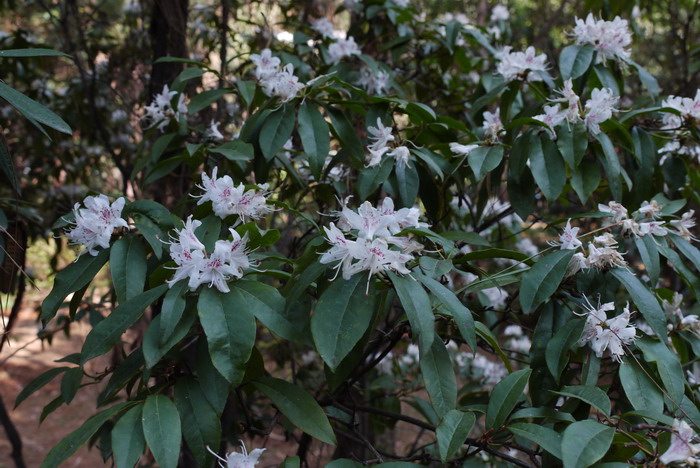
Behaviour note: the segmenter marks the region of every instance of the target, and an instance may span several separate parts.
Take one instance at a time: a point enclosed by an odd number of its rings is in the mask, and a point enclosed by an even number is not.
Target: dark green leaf
[[[61,384],[61,395],[65,404],[70,404],[80,387],[83,375],[83,370],[79,367],[74,367],[67,370],[62,379]]]
[[[592,465],[604,456],[611,444],[615,432],[615,428],[606,426],[592,420],[585,420],[576,422],[568,426],[564,432],[562,439],[561,450],[564,468],[586,468]]]
[[[619,280],[628,292],[632,300],[642,314],[644,318],[656,335],[665,340],[667,333],[665,316],[663,311],[657,300],[644,284],[626,268],[617,268],[609,272],[618,280]]]
[[[4,99],[26,117],[63,133],[72,134],[72,130],[66,122],[46,107],[12,88],[4,83],[0,81],[0,97]]]
[[[585,402],[609,416],[610,415],[611,407],[610,399],[603,390],[594,386],[579,385],[575,386],[565,386],[559,391],[553,393],[563,396],[572,397]]]
[[[161,315],[159,335],[159,343],[164,344],[167,342],[177,326],[185,309],[186,303],[185,295],[189,290],[187,280],[181,280],[174,284],[170,288],[166,293],[161,308]]]
[[[172,348],[187,335],[195,320],[195,315],[193,311],[189,310],[182,319],[177,322],[173,331],[165,341],[161,342],[162,319],[166,319],[162,313],[155,317],[149,325],[144,337],[142,345],[145,363],[147,368],[153,368],[162,358]]]
[[[111,434],[112,442],[112,448],[114,455],[115,463],[117,468],[133,468],[144,450],[145,444],[141,420],[142,416],[143,405],[139,404],[128,411],[118,420],[113,429]]]
[[[532,369],[526,368],[512,373],[507,376],[498,383],[494,388],[489,399],[486,415],[486,427],[492,429],[496,429],[500,427],[507,421],[508,417],[519,401],[527,384]]]
[[[436,434],[440,458],[443,463],[450,459],[465,442],[468,435],[474,424],[476,419],[474,413],[455,410],[451,410],[445,414],[440,423],[436,429]]]
[[[4,141],[0,141],[0,167],[5,175],[12,186],[13,190],[19,195],[21,195],[21,191],[17,177],[15,173],[14,166],[12,159],[10,155],[7,147]],[[0,254],[0,265],[2,261],[2,254]]]
[[[557,129],[557,146],[564,160],[571,169],[577,168],[584,156],[588,145],[588,136],[586,126],[583,122],[579,122],[573,125],[560,125]]]
[[[606,134],[601,132],[595,137],[601,145],[605,158],[605,170],[612,195],[613,195],[614,199],[619,200],[622,198],[621,178],[622,170],[618,155],[612,142]]]
[[[660,273],[660,265],[659,254],[653,236],[647,235],[648,236],[638,237],[634,239],[635,245],[640,254],[643,263],[646,269],[650,279],[650,284],[655,285],[658,281]]]
[[[175,405],[166,395],[156,394],[146,398],[142,414],[142,426],[145,439],[156,461],[161,468],[176,468],[178,463],[182,436],[180,419],[178,411]]]
[[[572,319],[556,332],[552,338],[547,344],[545,356],[547,367],[558,382],[561,375],[568,362],[568,352],[578,341],[583,331],[585,321],[578,319]]]
[[[561,435],[552,429],[542,425],[530,423],[515,423],[508,426],[509,431],[518,436],[522,437],[535,443],[556,457],[562,459],[561,446]]]
[[[592,46],[571,45],[564,48],[561,52],[559,59],[559,68],[562,80],[579,78],[586,72],[592,63],[595,52]]]
[[[141,240],[135,236],[127,236],[116,241],[112,246],[110,253],[110,267],[113,283],[117,297],[118,302],[122,303],[130,299],[143,292],[146,276],[147,268],[146,249]]]
[[[298,130],[304,150],[309,160],[310,166],[313,174],[316,179],[320,179],[325,160],[329,153],[330,147],[330,133],[328,125],[316,106],[308,101],[304,101],[301,105],[298,111]]]
[[[266,160],[271,160],[283,146],[291,136],[294,128],[295,120],[294,109],[292,105],[287,104],[269,114],[261,126],[259,138],[259,145]]]
[[[535,181],[540,188],[547,199],[551,203],[555,201],[561,193],[566,181],[566,175],[564,163],[556,145],[548,137],[542,134],[536,139],[532,139],[530,143],[530,169]]]
[[[586,203],[588,199],[597,188],[601,179],[600,172],[596,164],[583,164],[571,175],[571,184],[582,203]]]
[[[646,362],[654,362],[664,387],[669,396],[675,403],[679,404],[683,397],[685,389],[685,381],[683,368],[678,355],[673,352],[663,343],[648,337],[643,337],[635,341],[636,346],[643,351]]]
[[[223,144],[217,147],[208,149],[209,152],[221,154],[229,160],[234,161],[249,161],[253,159],[254,155],[254,146],[241,140],[235,140]]]
[[[425,351],[430,349],[435,336],[434,327],[434,317],[428,294],[418,282],[407,276],[400,276],[393,273],[388,273],[398,295],[413,331],[418,336],[421,350]]]
[[[396,179],[400,204],[398,205],[401,207],[412,207],[418,194],[420,182],[418,173],[414,162],[411,166],[405,165],[397,165],[394,172]]]
[[[202,92],[193,97],[188,105],[188,114],[194,114],[207,107],[225,95],[231,93],[231,91],[227,89],[213,89]]]
[[[522,276],[520,291],[520,302],[524,313],[528,314],[533,311],[541,304],[547,300],[558,288],[566,273],[569,262],[576,251],[566,249],[557,251],[542,258]]]
[[[71,57],[69,55],[62,52],[50,49],[38,48],[26,48],[24,49],[14,49],[4,50],[0,51],[0,58],[7,57],[17,57],[15,58],[24,57],[57,56]]]
[[[15,408],[35,392],[43,387],[60,374],[65,372],[71,368],[67,367],[60,367],[56,368],[50,369],[41,374],[30,382],[18,395],[15,401]]]
[[[468,162],[474,173],[477,181],[479,181],[489,172],[496,168],[502,160],[504,151],[502,146],[481,146],[471,151],[468,156]]]
[[[444,344],[441,339],[434,339],[430,349],[421,348],[420,353],[420,366],[423,379],[433,407],[438,417],[442,418],[451,410],[455,409],[457,396],[457,386],[455,374],[452,366],[452,362]]]
[[[205,397],[198,383],[192,378],[179,379],[175,385],[175,403],[181,419],[182,427],[186,428],[183,433],[186,443],[198,464],[202,467],[211,466],[214,457],[207,451],[207,446],[215,448],[220,444],[221,428],[218,414],[211,406]]]
[[[643,411],[649,411],[662,414],[664,405],[663,395],[657,386],[645,373],[634,360],[625,358],[624,363],[619,366],[619,375],[622,386],[629,401],[636,410]]]

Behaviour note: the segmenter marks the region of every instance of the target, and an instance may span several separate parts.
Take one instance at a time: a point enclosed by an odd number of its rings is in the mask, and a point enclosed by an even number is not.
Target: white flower
[[[569,262],[567,266],[566,276],[571,276],[579,272],[580,270],[589,268],[589,264],[587,259],[582,252],[576,252],[572,257]]]
[[[463,145],[452,141],[449,145],[451,151],[457,155],[462,155],[466,156],[473,150],[479,147],[477,144]]]
[[[670,221],[670,225],[677,229],[676,234],[685,239],[690,241],[693,240],[697,240],[695,236],[690,232],[690,228],[693,228],[696,224],[694,217],[694,209],[682,214],[681,220],[674,220]]]
[[[491,288],[486,288],[481,291],[489,300],[490,304],[493,308],[497,310],[501,309],[505,307],[506,301],[509,295],[506,291],[499,287],[493,287]]]
[[[510,16],[508,8],[502,4],[498,4],[493,7],[491,12],[490,21],[492,22],[503,21],[507,21]]]
[[[629,325],[630,313],[627,305],[621,314],[608,320],[606,312],[614,310],[614,302],[604,304],[596,309],[588,305],[588,314],[583,334],[579,344],[589,342],[598,357],[602,357],[605,350],[609,351],[613,359],[619,362],[624,354],[624,350],[623,346],[631,343],[635,339],[636,331],[636,327]]]
[[[695,431],[683,420],[674,419],[673,432],[670,445],[666,452],[663,453],[659,459],[661,463],[667,465],[673,463],[678,463],[682,466],[684,464],[694,466],[700,463],[700,459],[694,456],[700,451],[700,444],[694,444],[692,443],[696,436]]]
[[[700,119],[700,89],[698,89],[694,98],[689,98],[677,96],[669,96],[666,100],[662,101],[661,106],[676,109],[681,115],[669,113],[664,113],[663,118],[663,128],[668,129],[675,129],[681,126],[686,122],[697,125],[697,123]]]
[[[628,60],[630,56],[628,47],[631,43],[631,33],[628,26],[628,21],[616,16],[613,21],[596,20],[590,12],[585,21],[576,17],[576,25],[573,31],[577,44],[591,44],[598,53],[599,60],[604,61],[608,59],[615,59]]]
[[[560,242],[558,243],[554,242],[550,242],[550,245],[558,245],[560,248],[560,250],[576,250],[582,246],[582,242],[578,240],[577,235],[580,229],[579,227],[572,228],[570,224],[571,219],[569,219],[562,233],[559,238]]]
[[[76,225],[65,232],[70,244],[82,245],[86,248],[78,253],[80,257],[85,251],[94,256],[98,254],[96,247],[109,248],[111,236],[115,228],[120,227],[129,228],[127,222],[120,216],[126,201],[122,196],[110,205],[109,200],[105,195],[100,194],[99,196],[87,196],[83,202],[86,208],[80,208],[80,204],[76,203],[73,210],[76,219],[70,223]]]
[[[607,247],[613,246],[619,243],[617,241],[611,233],[607,232],[599,236],[594,236],[593,241],[596,245]]]
[[[596,268],[600,270],[606,270],[618,267],[624,267],[628,264],[626,262],[618,250],[614,247],[604,247],[598,248],[593,243],[589,243],[589,253],[587,259],[588,266]]]
[[[388,157],[389,156],[394,157],[397,167],[405,167],[408,163],[409,158],[410,154],[410,150],[405,146],[399,146],[390,151],[386,153]]]
[[[642,204],[637,213],[646,216],[653,218],[651,219],[656,219],[660,217],[660,213],[663,208],[663,206],[659,204],[656,200],[652,200],[651,202],[645,201]]]
[[[207,449],[219,459],[221,468],[254,468],[259,462],[260,457],[266,449],[265,448],[252,450],[251,453],[247,452],[246,447],[241,440],[241,453],[235,452],[226,453],[226,459],[220,457],[207,446]],[[227,463],[225,465],[221,462]]]
[[[270,49],[266,48],[259,54],[253,54],[249,57],[256,67],[255,74],[257,80],[265,80],[278,72],[281,62],[279,58],[273,56]]]
[[[157,126],[160,131],[163,132],[171,120],[178,121],[181,114],[187,114],[187,107],[184,101],[184,95],[175,91],[170,91],[168,85],[165,84],[160,94],[156,95],[150,105],[144,108],[146,112],[142,118],[146,122],[147,128],[151,128]],[[175,95],[179,95],[177,106],[177,111],[173,108],[171,103],[172,99]]]
[[[505,336],[509,336],[518,337],[523,336],[523,332],[522,328],[518,325],[509,325],[504,329],[503,334]]]
[[[206,192],[198,197],[198,206],[211,200],[213,209],[215,215],[223,219],[234,214],[239,216],[239,222],[245,222],[249,219],[255,220],[274,210],[266,202],[266,184],[258,187],[263,191],[257,192],[251,189],[246,191],[243,182],[235,187],[230,176],[226,175],[221,178],[217,178],[218,167],[213,170],[211,178],[206,173],[202,173],[202,185],[197,186]]]
[[[504,76],[505,80],[509,81],[517,79],[524,79],[529,82],[538,81],[543,80],[539,72],[546,73],[547,63],[547,58],[545,54],[536,55],[534,47],[528,47],[525,52],[511,52],[511,47],[507,46],[499,53],[500,62],[497,66],[497,72]]]
[[[338,39],[328,47],[329,63],[333,65],[339,63],[342,58],[355,55],[360,55],[361,51],[353,37],[349,37],[346,39]]]
[[[209,126],[204,133],[204,137],[206,140],[217,141],[217,142],[221,141],[225,138],[221,133],[218,128],[221,123],[212,120]]]
[[[504,129],[503,125],[500,119],[500,110],[497,108],[494,112],[486,111],[483,113],[483,117],[484,121],[482,126],[485,132],[485,137],[494,140],[498,140],[499,133]]]
[[[684,317],[680,308],[683,301],[683,295],[679,294],[678,292],[674,292],[672,299],[672,302],[669,302],[664,299],[662,302],[662,307],[665,313],[669,318],[673,316]]]
[[[326,18],[319,18],[311,21],[311,26],[313,30],[319,33],[322,37],[327,38],[333,38],[334,30],[333,23]]]
[[[395,138],[392,134],[393,127],[384,126],[379,116],[377,119],[377,127],[370,126],[367,128],[368,138],[372,143],[367,147],[371,150],[378,151],[387,147],[388,143],[395,140]]]
[[[619,99],[619,97],[613,95],[613,91],[607,88],[599,89],[597,88],[592,90],[590,99],[588,99],[585,105],[585,115],[584,119],[589,131],[595,135],[600,134],[600,129],[599,124],[606,121],[612,117],[613,111],[616,111],[615,106]]]
[[[544,114],[533,116],[533,119],[540,121],[546,124],[549,128],[549,130],[553,137],[555,136],[554,132],[554,128],[567,119],[567,112],[561,112],[558,104],[553,106],[549,106],[545,105],[543,108],[544,110]]]
[[[550,100],[553,102],[558,102],[566,104],[567,108],[564,112],[566,120],[570,123],[575,123],[581,119],[579,113],[579,107],[580,97],[574,92],[573,87],[572,79],[568,78],[564,83],[564,87],[556,92],[562,96],[559,98]]]
[[[638,227],[639,231],[639,238],[649,234],[657,236],[665,236],[668,234],[668,230],[662,225],[666,223],[664,222],[655,221],[651,222],[639,223]]]
[[[385,94],[389,87],[390,74],[381,70],[374,71],[365,65],[360,71],[360,77],[357,84],[362,87],[370,94],[378,95]]]
[[[610,201],[607,205],[602,204],[598,204],[598,210],[601,212],[606,212],[611,213],[613,217],[612,222],[614,223],[618,223],[627,218],[628,214],[628,210],[621,204],[614,201]]]
[[[489,360],[485,356],[478,354],[473,360],[471,365],[474,376],[481,379],[487,388],[492,388],[502,380],[508,373],[504,365],[500,362],[493,362]]]
[[[522,336],[517,338],[513,338],[507,342],[507,346],[514,351],[523,353],[527,353],[530,351],[532,343],[528,336]]]
[[[299,82],[299,78],[294,75],[294,68],[292,64],[287,64],[281,69],[268,76],[261,78],[261,85],[264,93],[270,97],[279,97],[282,102],[287,102],[296,97],[300,90],[304,88],[304,84]]]

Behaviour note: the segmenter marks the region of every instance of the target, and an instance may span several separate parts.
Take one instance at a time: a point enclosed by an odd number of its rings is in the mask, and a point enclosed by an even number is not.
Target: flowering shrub
[[[700,268],[692,206],[697,205],[699,97],[661,96],[656,79],[632,59],[633,34],[626,19],[572,18],[566,46],[553,55],[507,44],[509,10],[496,5],[486,25],[476,25],[461,15],[428,19],[407,1],[347,1],[341,8],[353,21],[346,32],[328,18],[286,19],[283,32],[231,59],[236,72],[215,70],[208,60],[165,59],[188,66],[139,113],[145,136],[127,186],[138,196],[90,196],[57,223],[72,244],[80,244],[75,261],[59,272],[40,310],[44,325],[61,313],[80,321],[87,313],[81,304],[97,273],[109,263],[111,306],[91,309],[92,328],[80,353],[64,358],[68,365],[44,374],[22,392],[17,403],[61,373],[61,395],[44,413],[71,401],[82,385],[103,381],[96,415],[48,453],[44,466],[59,466],[81,443],[98,440],[104,456],[120,467],[134,466],[146,447],[160,467],[187,465],[253,466],[275,456],[256,436],[284,430],[299,448],[282,466],[299,466],[315,456],[334,468],[379,463],[388,466],[613,466],[698,463],[696,437],[700,422],[695,361],[700,350],[700,321],[696,315]],[[381,438],[399,423],[422,430],[410,443],[398,446]],[[116,350],[117,362],[96,376],[84,372],[87,362]],[[175,200],[157,196],[171,173],[185,189]],[[126,347],[124,335],[140,321],[148,324],[141,340]],[[248,438],[251,451],[226,453],[226,441]],[[206,23],[197,24],[199,34],[206,39]]]

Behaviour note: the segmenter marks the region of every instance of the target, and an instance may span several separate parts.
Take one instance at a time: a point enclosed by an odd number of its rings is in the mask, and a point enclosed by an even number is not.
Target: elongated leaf
[[[417,277],[425,287],[427,287],[434,296],[444,307],[450,311],[461,334],[472,351],[476,352],[476,333],[474,321],[470,310],[462,304],[462,303],[451,290],[437,281],[423,274],[416,273]]]
[[[311,170],[318,181],[321,175],[325,160],[329,153],[330,147],[330,133],[329,126],[316,106],[308,101],[304,101],[300,107],[298,113],[298,130],[304,150],[309,159]]]
[[[616,430],[612,427],[608,427],[592,420],[585,420],[576,422],[568,426],[564,432],[561,446],[562,460],[565,468],[585,468],[592,465],[604,456],[611,444]]]
[[[40,468],[57,468],[74,453],[81,446],[89,440],[98,430],[104,423],[126,408],[130,403],[124,402],[111,407],[98,413],[87,420],[81,426],[66,437],[53,448],[48,454],[42,463]]]
[[[255,318],[252,311],[247,307],[242,307],[235,293],[222,293],[212,288],[206,288],[201,291],[198,303],[198,311],[201,323],[207,338],[209,352],[213,363],[216,368],[231,384],[236,385],[241,381],[245,372],[245,364],[249,358],[255,341],[256,333]]]
[[[109,316],[97,324],[91,331],[86,338],[81,354],[81,365],[94,358],[108,352],[119,340],[122,334],[140,318],[146,308],[163,294],[164,294],[168,287],[167,285],[162,285],[140,294],[118,306]]]
[[[663,395],[657,386],[645,373],[634,360],[625,358],[623,365],[619,365],[619,375],[623,388],[628,399],[635,409],[641,411],[648,411],[656,413],[662,413],[664,405]]]
[[[292,105],[287,104],[272,112],[264,121],[260,130],[259,143],[262,152],[266,160],[271,160],[291,136],[294,128],[295,119],[294,110]]]
[[[189,289],[186,280],[182,280],[173,285],[166,293],[161,308],[161,314],[159,340],[160,345],[167,342],[177,326],[185,309],[186,303],[185,295]]]
[[[197,344],[197,358],[196,363],[197,375],[200,386],[207,400],[215,411],[221,416],[229,393],[229,383],[216,369],[211,360],[207,346],[206,339],[200,338]]]
[[[679,251],[694,265],[696,269],[700,272],[700,250],[694,246],[687,240],[679,236],[674,234],[670,234],[671,238]],[[647,239],[651,236],[646,236],[642,239]]]
[[[592,63],[595,52],[592,46],[571,45],[564,48],[561,52],[559,59],[559,69],[563,80],[579,78],[586,72]]]
[[[60,374],[65,372],[71,368],[68,367],[59,367],[57,368],[49,369],[31,381],[18,395],[15,401],[15,408],[35,392],[43,387]]]
[[[489,172],[496,168],[502,160],[504,151],[502,146],[481,146],[471,151],[468,155],[468,162],[474,173],[477,181],[479,181]]]
[[[632,300],[642,314],[644,318],[656,335],[664,340],[667,336],[666,321],[663,310],[654,296],[643,283],[627,269],[623,268],[617,268],[609,272],[618,280],[619,280],[628,292]]]
[[[232,91],[228,89],[213,89],[202,92],[193,97],[188,105],[188,114],[194,114],[207,107],[225,95],[231,93]]]
[[[222,145],[208,150],[210,152],[221,154],[231,161],[248,161],[254,159],[254,148],[251,144],[243,142],[242,140],[233,140],[235,141],[227,142]]]
[[[622,199],[622,194],[621,179],[622,169],[620,164],[619,157],[611,140],[606,134],[601,132],[595,137],[601,145],[605,159],[605,170],[612,195],[617,200]]]
[[[182,427],[186,428],[183,434],[188,447],[201,467],[210,466],[214,457],[207,451],[207,447],[217,447],[220,441],[221,427],[218,414],[210,405],[196,381],[190,378],[178,380],[175,386],[175,403],[181,419]]]
[[[558,382],[561,375],[568,362],[568,351],[574,346],[581,336],[585,324],[585,320],[576,319],[572,319],[556,332],[552,338],[547,344],[545,352],[545,358],[548,369]]]
[[[262,377],[252,382],[254,386],[268,397],[289,420],[292,424],[313,437],[328,444],[335,445],[336,441],[334,432],[323,410],[318,404],[313,397],[297,386],[279,379]]]
[[[574,417],[569,413],[563,411],[559,411],[553,408],[545,407],[541,407],[539,408],[524,408],[517,411],[511,416],[511,419],[550,419],[554,421],[558,421],[575,422]]]
[[[2,82],[0,82],[0,97],[4,99],[26,117],[63,133],[72,134],[72,130],[66,122],[53,112],[41,104],[19,92]]]
[[[70,57],[69,55],[59,51],[50,49],[40,48],[26,48],[24,49],[12,49],[4,50],[0,51],[0,58],[7,57],[23,58],[26,57],[55,56],[61,56]]]
[[[73,367],[66,371],[61,382],[61,396],[66,404],[70,404],[80,387],[83,375],[83,370],[79,367]]]
[[[557,129],[557,146],[564,160],[571,169],[576,169],[584,156],[588,145],[588,138],[586,126],[581,121],[573,125],[560,125]]]
[[[585,402],[609,416],[611,409],[611,404],[609,398],[604,391],[597,387],[593,386],[577,385],[579,386],[565,386],[559,391],[553,393],[563,396],[572,397]]]
[[[179,413],[174,403],[165,395],[157,394],[148,396],[143,407],[142,418],[142,426],[145,439],[156,461],[161,468],[177,468],[182,434]]]
[[[443,463],[450,459],[461,446],[465,443],[466,439],[476,420],[474,413],[452,410],[445,414],[440,423],[436,429],[436,434],[440,458]]]
[[[524,313],[528,314],[534,310],[541,304],[547,300],[558,288],[566,273],[569,262],[576,251],[566,249],[557,251],[542,258],[528,271],[522,276],[520,291],[520,302]]]
[[[162,313],[155,317],[149,325],[144,337],[142,346],[145,363],[147,368],[153,368],[167,353],[171,349],[181,340],[186,336],[195,321],[196,315],[193,310],[188,310],[182,319],[177,323],[175,328],[171,334],[165,342],[161,343],[160,338],[160,334],[164,317]]]
[[[434,315],[433,315],[429,297],[421,285],[410,277],[406,276],[400,276],[389,272],[389,276],[395,288],[407,316],[412,329],[418,336],[421,350],[429,350],[435,337],[434,326]]]
[[[143,405],[139,405],[132,408],[123,415],[116,423],[111,433],[112,449],[117,468],[133,468],[144,450],[145,444],[141,420],[142,416]]]
[[[444,344],[441,339],[434,339],[431,348],[427,350],[424,348],[420,350],[420,366],[424,382],[434,409],[438,417],[442,418],[451,410],[455,409],[457,397],[457,384],[452,362]]]
[[[46,323],[54,317],[65,299],[68,295],[81,289],[92,281],[99,271],[104,265],[109,257],[109,250],[100,250],[96,256],[85,254],[69,265],[58,273],[55,278],[52,290],[44,300],[42,304],[41,321]]]
[[[322,294],[314,310],[314,314],[311,320],[311,329],[316,348],[323,360],[333,371],[355,346],[365,333],[370,324],[374,310],[374,291],[365,295],[365,275],[356,274],[348,280],[336,279]]]
[[[650,284],[657,284],[660,273],[660,265],[659,254],[653,236],[645,236],[643,237],[634,239],[635,245],[639,252],[650,279]]]
[[[660,377],[664,387],[669,396],[675,403],[680,404],[684,394],[685,388],[685,381],[683,369],[680,360],[679,356],[674,353],[663,343],[647,337],[642,337],[634,343],[643,351],[646,362],[655,362]]]
[[[112,280],[117,297],[118,302],[122,303],[130,299],[143,292],[146,276],[147,268],[146,249],[141,240],[135,236],[128,236],[116,241],[112,246],[110,253],[110,267],[112,276]]]
[[[412,207],[418,194],[420,182],[418,173],[414,164],[409,165],[396,165],[394,173],[396,177],[399,199],[399,207]]]
[[[522,395],[527,383],[532,370],[528,368],[525,368],[508,375],[495,386],[490,397],[486,413],[486,427],[495,429],[500,427],[507,421],[508,417],[517,404]]]
[[[571,177],[571,183],[572,187],[582,202],[585,203],[591,195],[597,188],[600,183],[601,178],[599,168],[594,164],[582,164],[578,169]]]
[[[530,140],[530,169],[534,179],[542,191],[544,195],[550,203],[554,202],[560,195],[566,181],[566,175],[564,163],[556,145],[550,141],[548,137],[543,134],[538,138]]]
[[[529,423],[515,423],[508,426],[508,430],[514,434],[529,440],[537,444],[545,450],[560,459],[562,458],[561,447],[562,436],[551,428],[542,425]]]
[[[360,200],[364,201],[382,185],[388,178],[394,166],[394,162],[389,158],[384,158],[380,165],[369,168],[364,168],[358,175],[357,189]]]

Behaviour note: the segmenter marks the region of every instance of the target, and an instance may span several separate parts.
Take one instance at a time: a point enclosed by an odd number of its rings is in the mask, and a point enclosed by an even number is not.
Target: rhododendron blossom
[[[597,52],[599,61],[604,61],[608,59],[613,59],[628,60],[630,56],[628,48],[632,40],[627,20],[622,19],[617,15],[613,21],[596,20],[590,12],[585,20],[575,18],[576,25],[573,32],[577,44],[591,44]]]
[[[80,251],[79,256],[86,251],[91,255],[95,256],[98,254],[97,247],[109,248],[111,236],[115,228],[122,227],[129,229],[127,222],[120,216],[126,200],[122,197],[110,204],[108,198],[101,194],[97,196],[87,196],[83,202],[85,208],[81,208],[79,203],[75,203],[73,211],[75,219],[69,223],[76,226],[65,231],[66,236],[72,244],[82,245],[86,248]]]
[[[346,39],[338,39],[328,47],[329,63],[332,64],[338,64],[343,58],[355,55],[360,55],[361,51],[355,41],[353,37],[349,37]]]
[[[545,54],[536,55],[534,47],[528,47],[525,52],[511,52],[511,47],[507,46],[499,53],[500,62],[497,67],[497,71],[508,81],[516,79],[522,79],[530,82],[542,80],[541,73],[545,73],[547,68],[546,58]]]
[[[241,448],[241,453],[235,452],[230,452],[226,454],[226,458],[221,457],[207,446],[207,450],[220,460],[219,464],[221,468],[254,468],[259,463],[259,459],[266,449],[265,448],[259,449],[255,449],[250,452],[248,452],[243,442],[240,442]]]
[[[247,190],[243,183],[235,186],[231,177],[227,175],[217,179],[218,167],[213,170],[211,177],[204,173],[202,175],[202,185],[197,186],[206,192],[199,197],[198,206],[211,200],[213,209],[215,215],[223,219],[231,215],[238,215],[239,219],[237,223],[246,221],[250,219],[257,220],[274,209],[267,203],[266,194],[267,184],[259,185],[257,190],[251,189]]]
[[[692,442],[697,438],[697,435],[690,425],[682,420],[674,419],[673,427],[673,431],[669,448],[660,456],[659,461],[666,465],[678,463],[680,466],[685,465],[693,466],[700,465],[700,458],[695,456],[700,452],[700,444]]]
[[[597,357],[602,357],[604,352],[608,350],[614,360],[619,362],[624,354],[624,350],[623,345],[628,345],[634,341],[636,333],[636,328],[629,324],[630,319],[629,304],[624,308],[623,313],[608,320],[607,312],[615,310],[614,303],[610,302],[595,308],[586,300],[587,304],[586,306],[587,312],[586,322],[582,336],[579,343],[581,345],[589,342]]]
[[[186,115],[188,111],[187,107],[184,101],[185,97],[184,94],[174,91],[170,91],[168,85],[164,85],[161,93],[155,96],[151,104],[145,107],[146,114],[141,118],[147,123],[147,129],[156,126],[162,133],[171,121],[178,121],[181,115]],[[176,94],[179,98],[175,108],[172,107],[171,100]]]
[[[613,95],[613,91],[607,88],[599,89],[597,88],[592,90],[590,99],[585,102],[585,113],[584,120],[590,132],[595,135],[599,134],[601,131],[599,124],[606,121],[612,117],[612,113],[617,110],[615,106],[619,99],[618,97]]]

